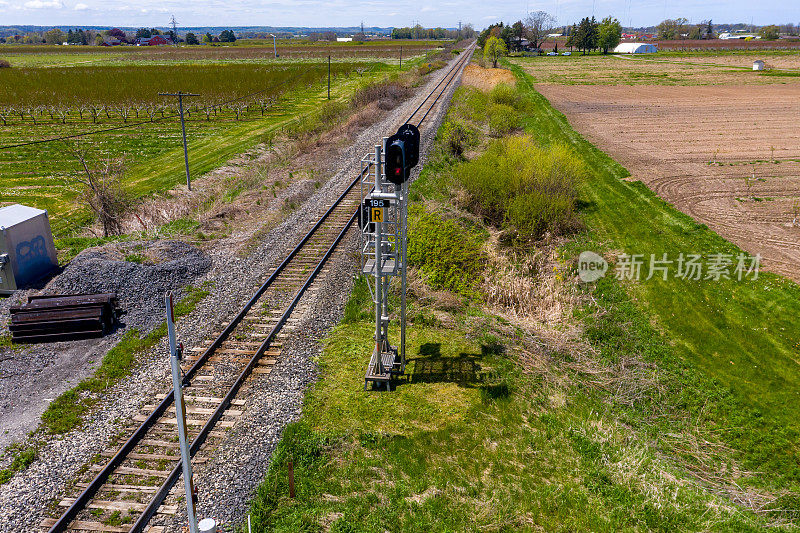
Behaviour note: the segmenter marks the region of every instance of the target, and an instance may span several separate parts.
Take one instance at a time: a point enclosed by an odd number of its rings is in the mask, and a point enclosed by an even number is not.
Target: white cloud
[[[436,9],[430,6],[425,6],[421,8],[421,12],[428,12],[433,11]]]
[[[89,9],[89,5],[83,3],[79,3],[74,6],[74,10],[80,11]]]
[[[50,8],[59,9],[63,8],[63,4],[61,0],[31,0],[24,3],[24,7],[31,9],[37,9]]]

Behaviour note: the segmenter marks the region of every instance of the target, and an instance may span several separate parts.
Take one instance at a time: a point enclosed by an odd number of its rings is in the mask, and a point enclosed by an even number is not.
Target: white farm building
[[[650,53],[655,53],[658,51],[657,46],[653,44],[641,43],[621,43],[614,49],[613,53],[639,54]]]

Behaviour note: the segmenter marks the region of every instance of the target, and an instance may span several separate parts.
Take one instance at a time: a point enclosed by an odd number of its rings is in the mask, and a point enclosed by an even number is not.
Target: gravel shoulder
[[[198,474],[202,515],[217,517],[229,525],[242,520],[252,494],[267,468],[270,455],[286,424],[299,418],[304,391],[316,376],[314,359],[321,351],[320,338],[338,322],[350,289],[356,259],[357,241],[354,232],[331,261],[329,272],[315,283],[320,287],[313,301],[293,319],[295,325],[284,342],[281,358],[271,374],[255,382],[246,392],[248,407],[218,448],[199,452],[212,458]],[[211,293],[178,326],[180,338],[188,349],[198,345],[231,318],[278,263],[359,170],[361,156],[373,148],[380,138],[393,132],[446,73],[446,68],[432,75],[413,97],[392,111],[382,120],[366,128],[352,144],[333,156],[332,167],[340,170],[278,226],[258,239],[246,254],[233,254],[225,245],[205,252],[211,268],[193,279],[192,283],[212,282]],[[93,456],[106,448],[122,427],[122,422],[131,418],[157,393],[167,392],[170,384],[167,343],[165,338],[149,353],[144,355],[131,377],[107,392],[106,399],[81,429],[49,440],[40,450],[36,462],[0,488],[0,532],[34,531],[50,505],[64,494],[70,483]],[[423,127],[419,171],[454,90],[455,83],[428,117],[427,126]],[[1,305],[10,305],[13,301],[7,298]]]

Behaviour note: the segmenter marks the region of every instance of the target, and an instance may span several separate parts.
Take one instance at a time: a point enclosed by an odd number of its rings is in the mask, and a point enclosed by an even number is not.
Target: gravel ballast
[[[321,352],[320,340],[339,320],[352,284],[357,247],[353,232],[329,263],[330,270],[316,282],[318,289],[313,297],[309,294],[295,313],[278,362],[270,374],[254,382],[241,396],[247,400],[247,408],[217,448],[200,451],[211,459],[197,471],[201,515],[218,517],[224,524],[240,523],[245,517],[248,503],[266,471],[270,456],[286,424],[300,417],[304,391],[316,376],[314,360]],[[223,247],[210,250],[202,257],[191,255],[191,263],[161,272],[166,278],[176,273],[198,275],[192,283],[212,282],[211,294],[178,324],[179,338],[189,348],[198,345],[234,316],[261,283],[360,169],[360,160],[381,138],[394,132],[448,70],[443,69],[433,74],[417,94],[361,133],[353,144],[342,151],[331,166],[340,170],[278,226],[263,237],[243,255],[233,255]],[[142,356],[140,364],[129,378],[112,389],[81,430],[51,439],[40,448],[38,460],[0,488],[0,532],[32,531],[36,529],[51,502],[65,496],[65,488],[92,456],[107,448],[109,440],[120,431],[122,422],[131,418],[156,394],[169,391],[170,377],[165,338],[151,352]],[[455,87],[451,87],[428,117],[422,131],[420,162],[414,175],[421,169]],[[164,524],[177,532],[181,514]],[[168,282],[153,289],[151,296],[157,300]],[[90,255],[86,260],[103,262],[103,258]],[[201,273],[205,261],[210,261],[210,270]],[[75,277],[66,276],[63,282],[67,287]],[[131,323],[140,319],[134,315],[124,318]],[[142,316],[143,324],[151,318]]]

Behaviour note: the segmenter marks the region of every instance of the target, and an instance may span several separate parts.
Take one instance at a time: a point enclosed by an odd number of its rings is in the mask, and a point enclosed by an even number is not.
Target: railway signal
[[[401,128],[396,135],[384,139],[383,145],[376,145],[374,154],[367,154],[362,160],[362,198],[367,193],[361,208],[362,250],[363,255],[362,272],[367,275],[375,307],[375,347],[365,375],[365,391],[369,383],[390,390],[393,377],[404,373],[405,363],[406,222],[408,189],[407,180],[411,169],[418,160],[419,132],[414,126],[406,125]],[[400,327],[400,349],[389,342],[389,290],[391,278],[399,275],[401,284]]]
[[[411,124],[405,124],[398,129],[397,133],[387,139],[385,158],[385,176],[387,180],[396,185],[400,185],[408,180],[410,174],[410,170],[418,163],[419,157],[419,152],[420,134],[418,128]]]

